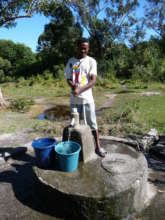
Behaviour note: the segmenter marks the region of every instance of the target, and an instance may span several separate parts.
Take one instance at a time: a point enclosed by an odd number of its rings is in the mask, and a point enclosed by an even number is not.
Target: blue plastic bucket
[[[55,147],[56,156],[58,167],[58,169],[65,172],[71,172],[76,170],[78,166],[79,156],[79,152],[80,154],[81,147],[78,143],[71,141],[65,141],[58,143]]]
[[[32,147],[34,148],[37,164],[39,167],[44,168],[50,168],[53,163],[55,157],[54,154],[54,147],[56,143],[56,140],[52,138],[39,138],[41,139],[37,139],[32,142]]]

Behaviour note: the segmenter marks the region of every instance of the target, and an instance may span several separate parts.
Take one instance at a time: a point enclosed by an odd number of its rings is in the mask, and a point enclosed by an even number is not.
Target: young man
[[[80,117],[84,119],[85,123],[89,125],[92,131],[96,143],[96,147],[95,151],[99,156],[104,157],[106,153],[104,149],[100,147],[98,129],[96,120],[95,107],[94,101],[92,93],[92,88],[96,81],[97,71],[97,64],[95,59],[87,55],[88,53],[89,47],[89,43],[88,39],[84,38],[83,38],[78,41],[78,47],[77,56],[69,59],[65,69],[65,75],[68,83],[71,88],[71,94],[70,99],[71,109],[76,108],[79,113]]]

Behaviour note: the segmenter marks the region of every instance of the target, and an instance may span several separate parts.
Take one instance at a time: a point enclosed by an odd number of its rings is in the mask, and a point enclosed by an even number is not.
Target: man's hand
[[[78,96],[80,94],[81,90],[80,88],[76,86],[73,91],[74,92],[72,92],[74,96]]]
[[[78,85],[74,83],[73,83],[71,79],[68,79],[67,81],[70,86],[72,90],[72,94],[75,96],[77,96],[81,93],[89,89],[90,88],[92,88],[96,81],[96,75],[92,74],[90,77],[88,84],[87,84],[84,86],[78,87]]]
[[[77,86],[75,83],[73,83],[72,79],[67,79],[67,81],[72,91],[74,91]]]
[[[76,88],[78,88],[78,85],[74,83],[72,86],[72,91],[75,91]]]

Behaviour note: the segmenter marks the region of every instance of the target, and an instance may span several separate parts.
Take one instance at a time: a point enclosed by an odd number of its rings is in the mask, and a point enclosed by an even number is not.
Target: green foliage
[[[143,124],[143,123],[138,120],[139,110],[140,109],[139,100],[130,100],[130,98],[128,96],[127,99],[128,101],[123,102],[123,95],[121,95],[115,108],[107,109],[104,110],[104,117],[102,117],[101,121],[99,117],[99,124],[103,133],[110,135],[123,135],[133,133],[140,133],[144,132],[145,128]],[[105,129],[105,128],[104,124],[110,125]]]
[[[107,86],[108,80],[114,82],[118,79],[131,79],[134,81],[142,81],[146,82],[157,81],[165,81],[165,57],[164,50],[162,50],[162,40],[151,39],[150,41],[137,44],[135,47],[129,48],[123,44],[115,44],[106,50],[105,56],[98,59],[98,73],[100,77],[104,79],[97,83]],[[16,80],[17,82],[22,81],[22,87],[24,84],[23,79],[29,79],[29,84],[32,85],[36,82],[37,83],[46,83],[48,84],[52,82],[56,79],[64,80],[64,59],[70,56],[66,54],[65,58],[60,54],[62,61],[58,60],[56,65],[56,61],[54,58],[52,61],[47,58],[47,64],[49,60],[50,62],[47,68],[46,67],[47,65],[43,58],[38,54],[37,56],[31,52],[31,51],[27,46],[27,49],[24,45],[16,44],[10,41],[6,41],[0,40],[0,82],[4,82]],[[44,51],[42,51],[43,55],[46,56]],[[51,56],[51,49],[50,51],[49,51]]]
[[[72,13],[67,7],[61,6],[51,12],[51,21],[49,24],[45,25],[45,29],[43,34],[39,36],[38,43],[38,48],[39,54],[44,64],[44,68],[55,69],[54,65],[58,65],[64,63],[66,63],[69,58],[73,56],[76,52],[76,40],[82,36],[82,29],[78,23],[75,23],[74,17],[73,17]]]
[[[142,65],[134,65],[134,67],[132,69],[132,79],[136,81],[136,80],[140,80],[141,79],[145,82],[151,81],[152,79],[152,72],[150,68],[147,68]]]
[[[105,78],[109,78],[110,79],[115,77],[116,76],[116,72],[114,62],[113,62],[109,60],[108,60],[104,59],[106,60],[101,59],[100,61],[99,59],[98,65],[98,69],[99,75]]]
[[[160,38],[164,38],[165,36],[165,12],[164,14],[165,8],[165,1],[159,0],[148,0],[146,1],[145,10],[145,20],[146,26],[154,31]]]
[[[63,130],[63,126],[56,124],[53,122],[46,120],[48,121],[41,121],[38,123],[34,124],[33,129],[35,133],[39,133],[43,135],[44,136],[53,136],[51,137],[58,136],[56,137],[62,136]]]
[[[42,85],[46,84],[46,82],[45,78],[50,79],[48,80],[52,79],[52,74],[48,71],[50,70],[45,70],[44,74],[42,74],[44,75],[38,74],[34,76],[33,74],[32,78],[31,76],[28,81],[29,81],[29,85],[32,86],[36,84],[36,85],[41,84]]]
[[[127,80],[126,83],[125,82],[127,88],[130,89],[137,89],[141,90],[146,89],[148,88],[148,84],[141,78],[142,79],[136,79],[138,80],[133,79]]]
[[[29,47],[28,47],[23,44],[17,43],[12,42],[14,41],[8,40],[0,40],[0,57],[1,57],[10,61],[13,67],[16,67],[21,65],[22,64],[29,64],[34,62],[35,60],[35,56]]]
[[[12,71],[10,70],[12,70],[12,66],[9,60],[5,59],[4,60],[1,56],[0,59],[0,83],[2,83],[6,81],[10,81],[10,76],[12,75]]]
[[[115,89],[120,87],[120,85],[119,80],[112,75],[107,76],[109,75],[106,76],[108,77],[104,77],[104,78],[99,76],[97,77],[96,82],[96,86],[98,87],[102,87],[104,89]]]
[[[26,77],[27,69],[27,67],[36,61],[36,57],[35,56],[29,47],[27,47],[23,44],[17,44],[11,41],[7,40],[0,40],[0,65],[1,75],[0,82],[8,81],[13,80],[19,77],[20,76]]]
[[[138,21],[136,14],[136,10],[139,5],[137,0],[131,0],[120,1],[116,0],[102,1],[94,1],[86,0],[84,1],[77,1],[73,4],[74,8],[77,13],[82,24],[88,32],[90,37],[90,43],[92,51],[91,55],[94,55],[97,59],[101,58],[105,58],[106,51],[116,42],[122,42],[128,40],[133,33],[141,30],[135,30],[137,29],[135,24],[137,24],[140,22],[140,18]]]
[[[27,80],[23,77],[19,77],[16,81],[16,87],[18,88],[22,88],[28,86],[30,82],[28,81],[30,80]]]
[[[57,79],[64,81],[64,65],[68,59],[76,54],[76,42],[78,38],[82,36],[84,26],[89,33],[90,49],[90,55],[96,58],[98,63],[98,73],[102,79],[97,80],[97,84],[109,88],[109,81],[114,83],[119,80],[124,79],[147,82],[156,81],[165,81],[165,75],[165,16],[164,12],[165,4],[163,1],[151,0],[146,0],[145,17],[145,23],[141,18],[137,19],[136,14],[136,10],[139,5],[138,0],[133,0],[119,1],[115,0],[105,1],[93,1],[85,0],[81,1],[77,0],[75,1],[45,0],[35,1],[31,0],[27,1],[22,0],[20,1],[2,1],[0,5],[0,26],[4,26],[9,27],[14,24],[15,20],[23,16],[28,17],[33,15],[33,13],[38,12],[50,17],[50,23],[46,25],[44,31],[40,36],[38,40],[38,53],[34,54],[31,49],[22,44],[16,44],[12,41],[0,40],[0,82],[17,81],[17,86],[40,84],[50,84]],[[156,31],[158,38],[151,38],[148,42],[144,41],[145,31],[144,23],[148,27]],[[128,47],[125,42],[131,43]],[[104,12],[104,16],[99,15]]]
[[[162,95],[158,96],[140,96],[140,94],[120,94],[120,96],[117,96],[114,107],[107,109],[105,109],[103,113],[104,117],[98,115],[98,121],[100,132],[101,132],[107,135],[118,135],[122,136],[130,134],[144,134],[148,132],[152,128],[157,129],[160,134],[165,132],[165,122],[164,117],[165,99],[164,92],[163,90]]]
[[[161,59],[160,58],[158,69],[159,67],[158,75],[158,79],[160,79],[160,81],[165,81],[165,57]]]
[[[44,12],[46,15],[50,8],[54,8],[62,1],[58,0],[27,0],[20,0],[15,1],[9,0],[7,1],[1,0],[0,5],[0,26],[3,26],[8,28],[16,25],[16,19],[24,18],[28,18],[32,16],[35,12]]]
[[[64,79],[64,64],[60,64],[62,65],[54,65],[53,68],[53,72],[54,78],[62,80]]]
[[[34,104],[34,101],[30,99],[20,98],[18,99],[12,100],[10,103],[10,104],[9,108],[13,111],[18,112],[23,112],[21,113],[27,112],[30,108],[30,106]]]

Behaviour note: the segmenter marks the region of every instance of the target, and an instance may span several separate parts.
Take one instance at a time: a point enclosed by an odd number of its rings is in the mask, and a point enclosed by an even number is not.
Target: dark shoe
[[[101,157],[105,157],[105,156],[107,152],[104,150],[104,148],[99,147],[101,148],[96,148],[95,151],[95,153]]]

